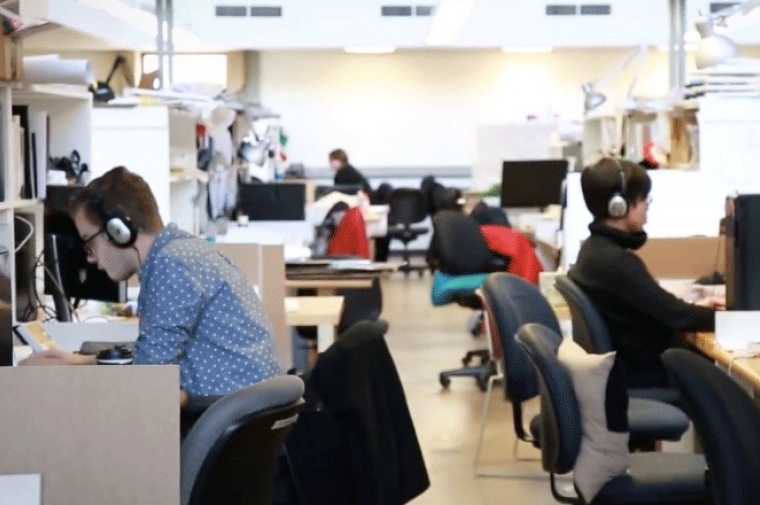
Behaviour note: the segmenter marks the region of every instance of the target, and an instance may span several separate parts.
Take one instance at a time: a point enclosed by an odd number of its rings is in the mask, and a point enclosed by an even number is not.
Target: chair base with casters
[[[450,385],[452,377],[474,377],[481,391],[487,391],[489,378],[497,374],[496,365],[491,358],[490,350],[486,349],[473,350],[468,351],[462,361],[464,366],[461,368],[443,371],[439,375],[439,381],[442,387],[446,388]],[[482,311],[483,307],[481,300],[474,292],[475,287],[470,290],[454,295],[452,300],[461,306]],[[473,284],[480,284],[485,277],[485,275],[478,274],[473,276]],[[471,367],[470,364],[474,358],[479,358],[480,364]],[[438,272],[435,279],[441,278],[442,273]]]

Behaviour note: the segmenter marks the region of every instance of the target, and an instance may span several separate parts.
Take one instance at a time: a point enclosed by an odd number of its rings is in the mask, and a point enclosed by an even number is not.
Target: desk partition
[[[0,367],[0,474],[41,474],[42,504],[113,505],[143,503],[155,505],[176,505],[179,501],[179,379],[178,366],[78,366]]]

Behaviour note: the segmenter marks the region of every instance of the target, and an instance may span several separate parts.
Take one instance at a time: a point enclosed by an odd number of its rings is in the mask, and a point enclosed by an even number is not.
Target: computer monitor
[[[341,184],[339,185],[317,185],[315,189],[315,201],[333,192],[338,192],[349,195],[355,196],[360,191],[365,189],[361,184]]]
[[[116,282],[110,279],[107,274],[88,262],[81,240],[73,221],[67,213],[68,201],[83,188],[76,186],[48,186],[45,202],[44,224],[45,238],[45,293],[53,296],[57,308],[68,304],[68,299],[93,300],[121,303],[126,303],[127,281]],[[58,320],[66,320],[66,310],[57,313]]]
[[[251,221],[274,220],[297,220],[301,221],[305,219],[305,184],[296,182],[290,183],[239,183],[238,198],[238,212],[247,215]]]
[[[726,206],[726,217],[725,221],[726,235],[726,307],[730,310],[760,310],[760,194],[746,194],[730,199]]]
[[[522,160],[504,161],[502,168],[501,195],[501,207],[506,208],[543,208],[549,205],[562,203],[563,184],[568,170],[568,161],[563,159],[551,159],[547,160]]]

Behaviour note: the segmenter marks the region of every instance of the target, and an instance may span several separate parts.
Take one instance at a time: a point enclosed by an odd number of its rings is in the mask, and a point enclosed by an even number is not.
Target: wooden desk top
[[[330,325],[335,326],[339,323],[343,308],[344,300],[344,296],[302,296],[298,297],[285,297],[285,306],[286,322],[288,326],[309,326]]]
[[[359,278],[355,279],[349,278],[325,278],[321,279],[286,279],[285,286],[288,289],[307,289],[330,290],[347,288],[348,289],[366,289],[372,287],[372,278]]]
[[[730,369],[730,374],[740,378],[744,381],[752,386],[755,391],[760,392],[760,357],[750,356],[740,353],[736,353],[732,354],[721,347],[715,342],[714,333],[710,332],[694,333],[686,334],[686,340],[695,347],[722,366]]]

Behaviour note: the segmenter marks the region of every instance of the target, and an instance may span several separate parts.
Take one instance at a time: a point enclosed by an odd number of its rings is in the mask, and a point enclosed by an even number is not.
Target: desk
[[[317,352],[324,352],[335,340],[335,328],[339,324],[343,309],[344,297],[340,296],[296,296],[285,298],[286,325],[291,326],[317,326]]]
[[[687,342],[715,361],[720,366],[730,370],[732,376],[739,378],[745,385],[751,388],[756,399],[760,397],[760,358],[738,357],[733,355],[718,345],[715,340],[713,332],[701,332],[699,333],[690,333],[685,336]]]
[[[316,289],[319,295],[327,296],[332,294],[338,289],[367,289],[371,287],[374,277],[362,278],[355,279],[351,278],[347,279],[337,277],[331,278],[311,279],[303,278],[287,279],[284,286],[288,289]]]

